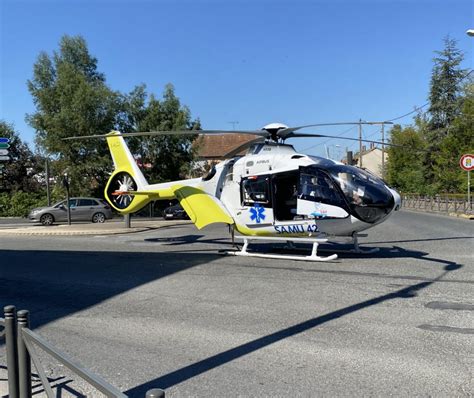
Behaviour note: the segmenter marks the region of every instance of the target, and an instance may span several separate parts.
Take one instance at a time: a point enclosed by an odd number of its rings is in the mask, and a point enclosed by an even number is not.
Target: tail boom
[[[125,142],[122,134],[114,130],[106,138],[114,164],[115,169],[108,181],[105,190],[105,198],[115,210],[123,214],[128,214],[138,211],[151,201],[179,199],[180,203],[191,219],[199,229],[212,223],[220,222],[230,224],[234,224],[233,218],[220,200],[213,195],[207,192],[201,178],[185,180],[149,185],[143,175]]]

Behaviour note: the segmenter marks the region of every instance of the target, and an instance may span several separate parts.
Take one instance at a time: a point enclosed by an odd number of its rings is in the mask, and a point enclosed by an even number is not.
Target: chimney
[[[353,152],[351,151],[347,151],[347,164],[350,165],[354,165],[353,156]]]

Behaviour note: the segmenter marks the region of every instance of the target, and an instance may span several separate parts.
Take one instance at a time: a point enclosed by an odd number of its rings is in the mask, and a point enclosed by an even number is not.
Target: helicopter
[[[401,198],[398,192],[388,186],[383,180],[363,169],[325,158],[299,153],[285,140],[300,137],[334,137],[330,135],[298,132],[305,128],[336,125],[359,124],[361,122],[341,122],[289,127],[280,123],[271,123],[258,130],[198,130],[141,132],[123,133],[115,131],[102,135],[71,137],[65,139],[106,138],[115,168],[106,185],[105,198],[112,207],[122,215],[137,212],[151,201],[177,199],[195,225],[199,229],[214,223],[224,223],[229,225],[233,244],[235,238],[244,239],[242,250],[226,252],[237,255],[315,261],[330,261],[337,258],[337,254],[325,257],[317,255],[318,244],[343,238],[351,240],[357,253],[370,253],[378,249],[363,251],[358,244],[359,233],[383,222],[401,206]],[[256,137],[228,153],[223,161],[213,166],[207,174],[201,177],[155,184],[149,184],[137,164],[124,139],[131,136],[185,134],[224,134],[229,133],[249,134]],[[310,256],[290,256],[250,252],[246,249],[251,241],[264,240],[312,243],[313,248]],[[361,140],[384,145],[391,145],[377,141]],[[337,137],[344,139],[359,141],[355,138]],[[246,149],[245,156],[236,156]]]

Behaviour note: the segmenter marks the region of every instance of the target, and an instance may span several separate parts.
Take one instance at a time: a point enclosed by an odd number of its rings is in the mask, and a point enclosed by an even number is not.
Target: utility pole
[[[362,167],[362,148],[363,150],[362,141],[362,125],[381,125],[382,127],[382,144],[384,141],[384,125],[387,124],[393,125],[393,122],[387,121],[377,121],[371,122],[363,121],[360,118],[358,123],[354,122],[353,124],[358,124],[359,126],[359,167],[363,168]],[[382,145],[382,167],[384,167],[384,145]],[[383,175],[383,170],[382,173]]]
[[[381,125],[382,139],[382,168],[381,172],[382,178],[383,180],[385,177],[385,164],[384,147],[384,128],[385,124],[383,124]]]
[[[238,122],[240,121],[230,121],[227,123],[232,124],[232,130],[235,130],[235,126],[240,123]]]
[[[362,119],[359,119],[359,167],[362,168]]]

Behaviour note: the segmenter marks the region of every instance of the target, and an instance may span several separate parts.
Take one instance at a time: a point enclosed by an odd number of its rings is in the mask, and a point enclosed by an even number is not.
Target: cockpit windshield
[[[392,209],[394,204],[394,198],[381,179],[361,169],[355,167],[343,165],[336,165],[327,169],[329,173],[339,186],[356,214],[362,220],[370,223],[374,223],[389,213]]]

